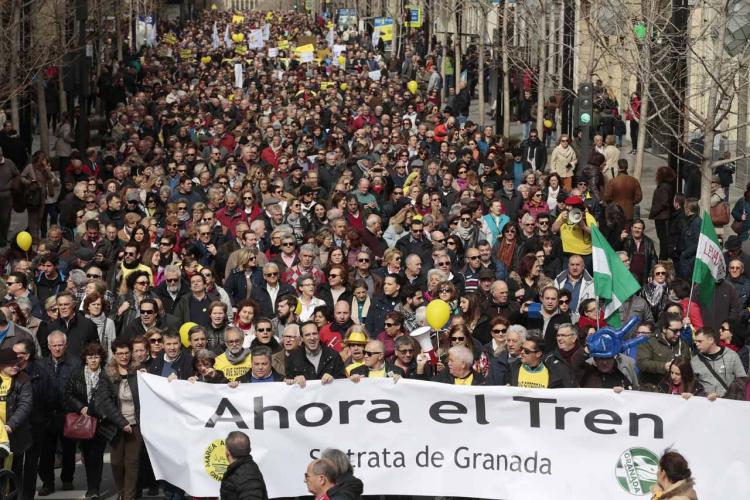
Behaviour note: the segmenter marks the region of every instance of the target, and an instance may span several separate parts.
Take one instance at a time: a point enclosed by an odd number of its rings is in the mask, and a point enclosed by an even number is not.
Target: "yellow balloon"
[[[346,62],[346,60],[345,56],[341,55],[339,55],[337,59],[338,59],[338,61],[339,65],[343,66]]]
[[[244,40],[245,36],[243,33],[233,33],[231,36],[232,40],[235,42],[240,42]]]
[[[412,94],[416,94],[416,93],[418,89],[418,84],[416,81],[412,80],[407,83],[407,88]]]
[[[444,301],[440,299],[435,299],[428,304],[426,310],[426,317],[427,321],[434,330],[439,330],[448,322],[451,313],[449,305]]]
[[[342,91],[346,91],[348,88],[348,84],[344,82],[340,84],[340,88]]]
[[[179,331],[181,342],[184,347],[189,347],[190,343],[189,342],[189,335],[188,333],[191,328],[199,325],[194,322],[186,322],[180,327]]]
[[[205,56],[201,58],[201,62],[205,64],[207,64],[211,62],[212,60],[210,56]]]
[[[31,248],[32,244],[32,236],[27,231],[22,231],[17,234],[16,238],[16,242],[18,246],[22,251],[26,252]]]
[[[553,124],[552,120],[546,119],[543,123],[545,128],[551,129],[553,126]]]

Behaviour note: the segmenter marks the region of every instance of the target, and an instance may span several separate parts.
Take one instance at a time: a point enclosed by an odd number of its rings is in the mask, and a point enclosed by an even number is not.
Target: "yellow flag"
[[[245,19],[244,16],[240,15],[233,15],[232,18],[232,23],[235,24],[240,24],[245,21],[243,20]]]

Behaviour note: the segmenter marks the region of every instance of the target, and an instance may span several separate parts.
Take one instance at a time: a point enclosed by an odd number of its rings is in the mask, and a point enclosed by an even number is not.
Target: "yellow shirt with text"
[[[226,354],[224,353],[216,357],[214,368],[217,370],[222,371],[225,377],[230,381],[234,381],[249,372],[252,367],[252,356],[248,355],[243,361],[238,364],[232,364],[227,358]]]

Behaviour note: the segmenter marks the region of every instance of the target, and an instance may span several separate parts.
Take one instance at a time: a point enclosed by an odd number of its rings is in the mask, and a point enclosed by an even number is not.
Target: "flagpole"
[[[597,331],[600,327],[600,317],[599,300],[597,297],[596,302],[596,317]]]

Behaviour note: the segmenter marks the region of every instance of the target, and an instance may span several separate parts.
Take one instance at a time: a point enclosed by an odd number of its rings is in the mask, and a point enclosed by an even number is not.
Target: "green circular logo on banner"
[[[591,121],[591,115],[588,113],[582,113],[580,116],[580,122],[585,125],[585,124],[589,124]]]
[[[615,476],[620,486],[627,492],[633,495],[640,496],[649,495],[651,487],[655,485],[657,481],[657,472],[659,460],[658,456],[651,451],[645,448],[636,447],[625,450],[620,456],[615,469]]]

